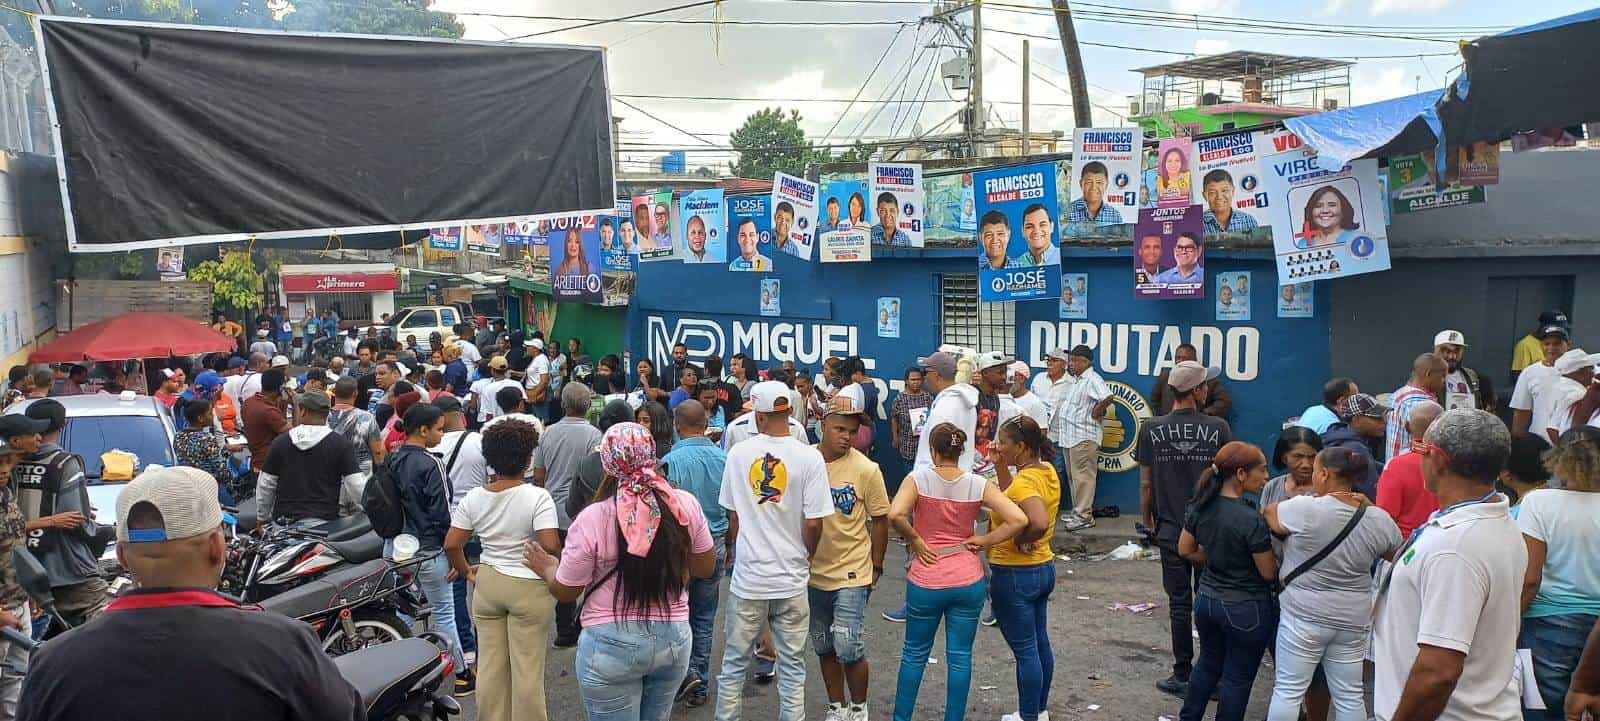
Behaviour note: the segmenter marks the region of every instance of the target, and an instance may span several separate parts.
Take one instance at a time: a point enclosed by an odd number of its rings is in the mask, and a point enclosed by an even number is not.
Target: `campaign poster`
[[[1387,195],[1392,213],[1405,213],[1486,203],[1486,189],[1483,185],[1469,186],[1454,184],[1439,189],[1432,152],[1390,157],[1387,172]]]
[[[157,263],[157,271],[161,281],[180,281],[186,279],[184,268],[184,250],[182,246],[163,249],[159,252]]]
[[[1314,290],[1314,284],[1308,280],[1280,286],[1276,304],[1278,318],[1313,318]]]
[[[760,284],[759,314],[763,316],[774,317],[781,315],[781,285],[778,278],[762,278]]]
[[[1385,201],[1378,179],[1377,159],[1356,160],[1341,168],[1323,167],[1315,150],[1306,147],[1266,157],[1262,160],[1266,190],[1274,199],[1282,199],[1271,212],[1279,284],[1339,277],[1388,270],[1390,264],[1383,208]]]
[[[833,180],[820,184],[821,203],[816,228],[817,237],[832,231],[856,227],[865,227],[869,225],[868,194],[867,183],[863,180]]]
[[[836,230],[821,234],[817,240],[819,261],[825,263],[850,262],[870,262],[872,255],[872,240],[875,236],[866,228],[856,227]]]
[[[638,258],[642,261],[656,261],[673,259],[675,250],[673,235],[672,214],[674,210],[671,190],[633,197],[631,213]]]
[[[636,256],[638,249],[638,240],[633,213],[633,205],[631,199],[625,198],[616,201],[612,215],[615,232],[613,250],[632,256]],[[615,264],[608,261],[607,266],[609,270]]]
[[[1074,131],[1073,159],[1069,181],[1071,199],[1066,213],[1067,227],[1062,230],[1063,235],[1071,237],[1101,235],[1099,228],[1134,223],[1139,207],[1139,184],[1142,132],[1139,128],[1079,128]]]
[[[1250,296],[1250,272],[1226,272],[1215,275],[1216,321],[1251,321]]]
[[[502,239],[507,246],[524,246],[530,244],[538,226],[537,222],[531,219],[527,219],[504,224]]]
[[[1499,161],[1500,147],[1498,142],[1479,142],[1468,145],[1450,146],[1447,162],[1447,180],[1462,186],[1481,186],[1499,184]]]
[[[815,236],[815,220],[817,216],[818,185],[809,181],[780,172],[775,172],[771,195],[771,225],[774,250],[805,260],[810,262]]]
[[[977,227],[977,218],[975,208],[975,193],[973,183],[973,174],[969,172],[960,174],[961,189],[960,194],[960,210],[958,216],[958,228],[964,231],[975,231]]]
[[[596,219],[602,269],[610,271],[633,271],[634,258],[622,231],[623,224],[631,225],[631,221],[624,215],[599,215]]]
[[[1135,231],[1134,281],[1136,297],[1142,299],[1196,299],[1205,297],[1204,267],[1205,255],[1201,206],[1191,205],[1181,207],[1140,209]]]
[[[924,247],[925,208],[921,165],[916,163],[876,163],[869,163],[870,196],[874,210],[871,237],[872,244],[904,247]]]
[[[1054,220],[1058,214],[1055,163],[1046,162],[999,168],[975,173],[976,212],[979,217],[979,268],[980,300],[987,302],[1052,299],[1059,294],[1061,260]]]
[[[731,240],[729,269],[735,271],[767,272],[772,270],[771,258],[764,253],[771,250],[772,236],[770,222],[770,195],[738,196],[727,198],[727,235]]]
[[[1196,139],[1192,145],[1194,156],[1194,179],[1192,203],[1203,206],[1203,230],[1206,235],[1244,234],[1270,223],[1265,215],[1271,207],[1272,199],[1262,186],[1260,156],[1300,146],[1299,138],[1285,129],[1264,131],[1241,131]]]
[[[458,252],[462,249],[462,228],[457,226],[431,228],[426,245],[429,249]]]
[[[582,303],[599,304],[603,301],[598,223],[599,216],[583,215],[550,220],[549,249],[549,261],[552,295],[557,303]]]
[[[501,250],[503,233],[501,224],[485,224],[483,225],[469,225],[465,227],[464,240],[467,250],[472,253],[483,255],[500,256]]]
[[[1187,137],[1161,139],[1158,144],[1156,175],[1156,208],[1185,207],[1191,205],[1192,140]]]
[[[682,246],[679,252],[685,263],[713,263],[720,264],[726,262],[726,239],[723,216],[725,199],[723,189],[703,189],[685,193],[679,200],[679,217],[682,223]]]
[[[900,321],[901,301],[900,297],[878,297],[877,302],[877,336],[881,338],[900,338]]]
[[[1087,319],[1088,277],[1087,273],[1062,273],[1062,288],[1059,312],[1059,319]]]

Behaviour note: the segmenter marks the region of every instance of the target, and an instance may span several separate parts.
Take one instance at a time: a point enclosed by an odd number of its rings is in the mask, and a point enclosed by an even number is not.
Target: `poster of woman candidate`
[[[1059,314],[1060,319],[1087,319],[1088,279],[1087,273],[1062,273],[1062,287]]]
[[[1207,235],[1244,234],[1270,223],[1266,215],[1271,206],[1271,197],[1262,185],[1260,157],[1300,145],[1300,140],[1290,131],[1280,128],[1266,131],[1242,131],[1196,139],[1193,143],[1192,203],[1203,206],[1204,231]]]
[[[1226,272],[1215,275],[1216,321],[1246,321],[1251,319],[1250,302],[1250,272]]]
[[[642,261],[671,260],[674,256],[673,226],[672,217],[674,206],[671,191],[661,191],[653,194],[634,196],[631,213],[638,257]]]
[[[781,285],[778,278],[763,278],[760,283],[759,315],[763,316],[774,317],[781,315]]]
[[[924,246],[924,197],[921,165],[916,163],[875,163],[869,163],[870,198],[873,204],[873,222],[871,228],[871,244],[882,245],[919,248]]]
[[[549,248],[549,260],[552,294],[557,303],[602,303],[602,290],[598,225],[598,216],[586,215],[557,219],[550,221]]]
[[[724,193],[723,189],[701,189],[684,194],[679,201],[679,218],[683,225],[681,235],[683,242],[679,253],[685,263],[726,263],[726,236],[723,229]]]
[[[899,297],[878,297],[877,302],[877,336],[883,338],[900,338],[900,318],[901,302]]]
[[[1055,164],[1047,162],[999,168],[973,174],[978,221],[980,301],[995,302],[1056,298],[1060,291],[1060,253],[1054,224],[1058,214]]]
[[[1314,283],[1307,281],[1280,286],[1277,301],[1277,317],[1282,318],[1313,318],[1314,290]]]
[[[817,216],[819,188],[815,183],[780,172],[775,172],[771,197],[771,225],[774,250],[805,260],[810,261],[815,237],[815,224]]]
[[[1135,297],[1143,299],[1192,299],[1205,297],[1204,270],[1204,246],[1200,206],[1141,209],[1135,229],[1134,262]]]
[[[1191,165],[1192,143],[1189,137],[1180,138],[1166,138],[1159,141],[1158,145],[1156,175],[1156,207],[1178,207],[1191,205]]]
[[[821,204],[815,232],[818,238],[825,233],[855,227],[866,227],[869,222],[867,202],[868,190],[866,180],[831,180],[820,185]]]
[[[1266,191],[1275,201],[1270,213],[1280,285],[1387,270],[1390,266],[1383,207],[1385,200],[1378,178],[1377,159],[1356,160],[1341,168],[1325,167],[1316,152],[1307,146],[1265,157],[1262,161]]]
[[[1067,226],[1061,230],[1064,237],[1100,236],[1102,227],[1134,223],[1139,205],[1139,181],[1142,133],[1139,128],[1079,128],[1074,131],[1074,154],[1068,184],[1072,196],[1065,215]]]

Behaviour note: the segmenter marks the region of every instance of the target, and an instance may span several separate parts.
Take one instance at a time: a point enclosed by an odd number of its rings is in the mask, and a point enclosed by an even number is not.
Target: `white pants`
[[[1337,721],[1364,721],[1368,719],[1363,696],[1363,659],[1367,646],[1367,632],[1339,629],[1296,617],[1291,611],[1283,610],[1280,615],[1274,662],[1276,671],[1273,693],[1267,717],[1267,721],[1296,721],[1306,691],[1318,666],[1323,668],[1331,696],[1333,717]]]

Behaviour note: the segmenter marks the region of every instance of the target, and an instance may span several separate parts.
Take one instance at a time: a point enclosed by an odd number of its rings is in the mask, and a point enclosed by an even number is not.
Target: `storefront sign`
[[[397,291],[399,287],[398,276],[394,273],[327,273],[311,275],[286,274],[281,277],[284,293],[328,293]]]

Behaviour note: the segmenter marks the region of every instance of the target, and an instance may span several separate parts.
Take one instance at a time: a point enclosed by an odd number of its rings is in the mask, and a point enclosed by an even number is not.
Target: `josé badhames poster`
[[[1060,255],[1054,221],[1058,214],[1055,164],[1047,162],[988,170],[974,175],[977,214],[979,218],[979,272],[980,299],[984,301],[1012,301],[1056,298],[1060,291]]]
[[[1384,192],[1379,183],[1377,159],[1355,160],[1342,167],[1327,167],[1314,150],[1306,146],[1266,157],[1262,161],[1267,192],[1277,202],[1271,216],[1279,285],[1387,270],[1390,264],[1384,219]]]

